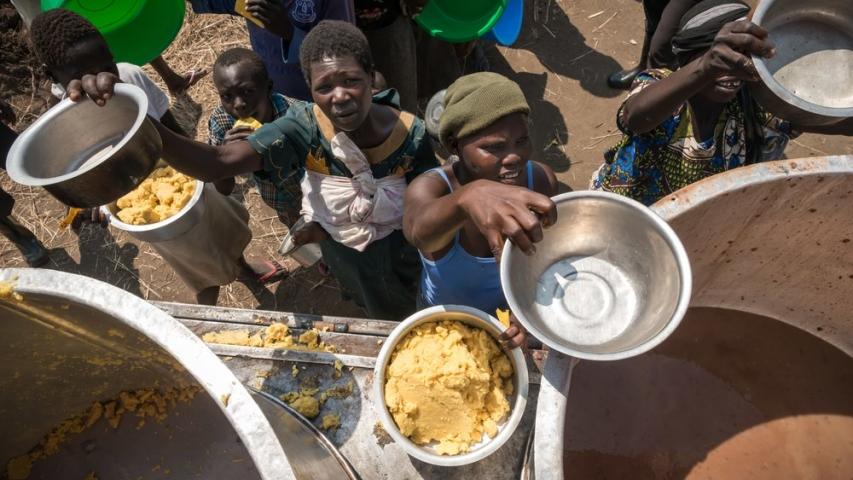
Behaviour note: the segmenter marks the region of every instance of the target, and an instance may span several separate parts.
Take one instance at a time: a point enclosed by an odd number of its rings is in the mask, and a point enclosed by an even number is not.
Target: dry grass
[[[217,56],[226,50],[238,46],[249,46],[248,33],[243,19],[226,15],[196,15],[188,8],[184,25],[177,38],[163,55],[166,60],[176,72],[181,73],[205,68],[211,71]],[[208,133],[206,119],[219,102],[212,80],[212,74],[208,74],[186,93],[172,99],[172,110],[179,122],[195,135],[197,140],[206,141]],[[145,66],[146,72],[166,91],[165,86],[151,66]]]

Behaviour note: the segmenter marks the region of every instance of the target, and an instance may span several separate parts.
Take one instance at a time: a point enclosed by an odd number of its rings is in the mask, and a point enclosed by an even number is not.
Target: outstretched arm
[[[231,143],[216,147],[188,139],[175,133],[155,120],[151,119],[157,129],[163,142],[163,151],[162,156],[165,161],[178,170],[190,176],[206,182],[215,182],[219,180],[228,179],[241,174],[250,173],[262,169],[263,165],[261,156],[245,141]]]
[[[251,148],[248,142],[235,142],[218,148],[183,137],[167,128],[157,121],[148,117],[157,129],[163,142],[163,159],[178,170],[206,182],[210,182],[262,169],[263,163],[261,156]],[[86,75],[81,79],[70,82],[67,89],[69,98],[74,101],[81,101],[87,96],[101,106],[105,105],[114,94],[114,85],[119,82],[118,77],[110,73],[103,72],[96,75]]]
[[[533,244],[543,238],[542,228],[556,223],[556,206],[548,197],[521,187],[508,186],[497,182],[482,180],[472,182],[448,194],[446,184],[434,173],[427,173],[414,180],[407,189],[403,222],[404,233],[409,242],[423,252],[436,252],[450,244],[457,231],[470,219],[487,240],[495,258],[499,259],[503,248],[504,240],[508,238],[525,253],[531,254],[535,251]]]

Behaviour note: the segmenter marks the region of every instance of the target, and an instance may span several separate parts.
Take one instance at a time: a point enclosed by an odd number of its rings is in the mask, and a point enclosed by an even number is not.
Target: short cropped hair
[[[226,68],[235,65],[244,65],[250,72],[252,78],[264,82],[269,80],[269,75],[267,69],[260,56],[252,50],[241,47],[236,47],[227,50],[218,56],[214,64],[214,69]]]
[[[368,74],[373,75],[374,65],[368,41],[362,32],[355,26],[347,22],[332,20],[324,20],[314,27],[304,39],[300,49],[300,65],[306,80],[310,84],[310,66],[315,63],[327,58],[353,57],[357,62]]]
[[[69,56],[68,52],[76,45],[85,40],[98,39],[107,44],[102,34],[85,18],[74,12],[64,9],[53,9],[36,15],[30,26],[30,34],[33,48],[37,57],[49,68],[66,65],[73,61]]]

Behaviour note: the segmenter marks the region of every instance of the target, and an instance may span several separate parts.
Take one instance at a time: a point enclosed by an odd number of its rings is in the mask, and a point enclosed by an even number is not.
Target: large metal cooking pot
[[[94,403],[119,398],[121,392],[140,389],[200,386],[200,391],[191,402],[170,406],[164,419],[147,418],[142,425],[133,414],[125,413],[116,429],[100,420],[79,433],[69,434],[56,453],[34,461],[28,479],[82,478],[93,472],[98,478],[123,479],[149,478],[152,474],[183,478],[244,478],[249,479],[358,478],[344,459],[323,436],[300,420],[288,409],[266,395],[248,391],[208,347],[185,327],[154,306],[115,287],[90,278],[49,270],[29,269],[0,269],[0,280],[14,283],[23,300],[7,296],[0,299],[0,423],[4,429],[0,441],[0,462],[5,467],[10,459],[26,454],[49,432],[65,420],[86,411]]]
[[[683,243],[690,256],[694,285],[691,307],[712,307],[764,316],[796,327],[830,344],[848,355],[853,356],[853,270],[852,232],[849,220],[850,193],[853,188],[853,155],[767,162],[735,169],[692,184],[655,203],[651,209],[670,224]],[[558,353],[550,352],[544,370],[538,401],[534,460],[537,479],[563,479],[564,449],[568,442],[564,428],[565,412],[573,406],[567,400],[575,364]],[[744,378],[763,377],[763,372],[750,365]],[[616,463],[622,458],[616,452],[610,458]],[[639,466],[633,465],[634,471],[642,471]]]
[[[830,125],[853,116],[853,2],[846,0],[761,0],[751,20],[768,30],[770,40],[774,41],[778,53],[774,58],[768,59],[752,56],[761,81],[750,85],[750,90],[756,98],[768,111],[797,125],[807,126]]]
[[[23,185],[43,187],[60,201],[70,206],[82,208],[98,207],[113,201],[132,190],[150,174],[159,158],[162,150],[162,142],[153,124],[147,119],[148,99],[142,90],[132,85],[118,84],[115,88],[115,96],[102,108],[90,100],[74,102],[67,98],[48,111],[18,137],[8,154],[6,168],[12,180]]]

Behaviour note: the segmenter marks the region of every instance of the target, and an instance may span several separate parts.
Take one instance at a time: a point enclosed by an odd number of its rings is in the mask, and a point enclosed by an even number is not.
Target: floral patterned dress
[[[716,125],[713,137],[699,141],[694,136],[691,110],[686,103],[656,128],[646,133],[638,134],[629,131],[624,125],[622,115],[624,102],[617,116],[617,125],[624,135],[619,143],[605,153],[605,162],[593,176],[590,188],[614,192],[634,199],[648,205],[673,192],[702,179],[749,163],[747,155],[744,114],[741,102],[736,98],[726,105]],[[789,140],[798,135],[787,122],[760,109],[757,113],[763,132],[760,161],[776,160],[781,158]],[[665,69],[645,71],[638,76],[628,99],[653,83],[667,77],[672,72]]]

